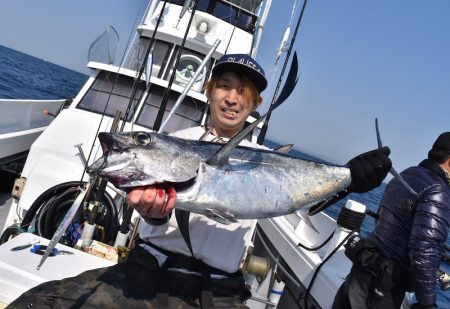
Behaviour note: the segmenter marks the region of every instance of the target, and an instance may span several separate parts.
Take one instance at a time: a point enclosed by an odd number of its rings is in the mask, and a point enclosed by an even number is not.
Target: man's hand
[[[361,193],[369,191],[379,186],[390,170],[392,166],[392,162],[389,158],[390,150],[387,146],[382,148],[370,151],[357,156],[348,162],[352,178],[352,182],[349,189],[354,192]]]
[[[176,196],[176,192],[173,187],[163,188],[151,186],[146,186],[144,187],[137,187],[130,191],[127,196],[129,205],[134,208],[143,218],[164,218],[169,215],[175,206]]]

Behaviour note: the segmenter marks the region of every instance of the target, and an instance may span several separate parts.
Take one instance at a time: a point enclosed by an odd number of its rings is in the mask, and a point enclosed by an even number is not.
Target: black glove
[[[436,306],[434,305],[422,305],[419,303],[414,303],[411,307],[411,309],[432,309]]]
[[[364,153],[355,157],[348,162],[352,178],[352,181],[349,189],[354,192],[361,193],[369,191],[379,186],[390,170],[392,166],[392,162],[389,158],[390,150],[387,146]]]

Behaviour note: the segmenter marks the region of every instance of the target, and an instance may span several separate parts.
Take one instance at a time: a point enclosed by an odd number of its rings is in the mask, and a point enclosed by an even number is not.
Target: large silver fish
[[[350,168],[300,159],[283,153],[237,146],[264,119],[287,99],[297,83],[298,62],[295,52],[290,71],[279,97],[272,103],[268,112],[241,131],[224,145],[200,141],[191,141],[151,132],[107,133],[100,133],[98,137],[102,145],[104,156],[91,165],[87,172],[99,174],[119,188],[130,188],[138,186],[158,184],[169,184],[174,186],[177,192],[176,208],[202,214],[223,223],[233,222],[237,219],[258,219],[285,215],[300,209],[306,210],[310,207],[329,198],[351,184]]]
[[[236,219],[255,219],[286,215],[302,208],[306,209],[319,202],[323,201],[349,186],[351,182],[350,170],[346,167],[305,160],[282,153],[251,148],[229,146],[233,139],[226,145],[200,141],[191,141],[152,132],[130,132],[126,133],[100,133],[99,138],[105,155],[90,166],[89,173],[97,172],[117,187],[125,189],[143,185],[164,184],[173,184],[177,192],[176,208],[202,214],[221,222],[232,221]]]

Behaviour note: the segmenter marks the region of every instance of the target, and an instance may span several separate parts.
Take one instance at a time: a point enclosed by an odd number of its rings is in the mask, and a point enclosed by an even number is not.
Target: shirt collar
[[[429,159],[425,159],[418,165],[420,166],[428,169],[433,171],[441,178],[450,186],[450,177],[449,179],[450,174],[445,170],[438,164],[434,161]]]

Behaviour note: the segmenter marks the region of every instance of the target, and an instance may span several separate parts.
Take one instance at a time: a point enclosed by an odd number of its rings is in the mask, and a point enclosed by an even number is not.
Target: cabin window
[[[210,5],[210,2],[214,2],[214,0],[198,0],[197,9],[198,11],[207,12]],[[178,5],[183,6],[186,1],[187,0],[170,0],[169,2],[173,4],[177,4]]]
[[[153,47],[152,56],[152,76],[160,78],[164,73],[164,69],[167,63],[167,61],[173,48],[173,44],[167,42],[156,40]],[[132,50],[132,56],[126,57],[124,67],[134,71],[139,72],[146,52],[151,40],[145,37],[140,37],[137,43],[134,44],[134,48]],[[146,76],[148,76],[147,69],[145,72]]]
[[[186,96],[164,129],[165,132],[171,132],[199,125],[207,106],[207,104],[199,100],[196,100],[190,96]],[[150,92],[138,117],[136,123],[149,128],[152,129],[158,113],[159,108],[161,104],[165,88],[154,84],[151,87]],[[173,91],[171,91],[164,114],[163,123],[179,97],[180,93]]]
[[[113,117],[118,109],[121,113],[123,118],[129,105],[135,82],[134,78],[129,76],[119,75],[109,72],[102,71],[98,75],[91,87],[77,106],[77,108],[90,111],[95,113],[104,114]],[[136,109],[138,101],[145,87],[145,82],[140,82],[137,86],[137,90],[133,100],[133,105],[128,116],[127,121],[130,120]]]
[[[155,44],[152,55],[153,66],[152,67],[152,76],[157,76],[155,77],[161,78],[164,72],[164,68],[166,65],[172,49],[173,45],[169,43],[161,41],[156,41]]]
[[[240,7],[245,10],[253,14],[255,14],[258,8],[262,1],[254,0],[223,0],[223,2],[226,2],[231,4],[237,7]]]
[[[174,79],[174,84],[184,87],[188,84],[192,76],[194,75],[204,59],[205,55],[196,52],[188,49],[184,48],[177,66]],[[211,66],[211,61],[207,61],[209,62],[203,68],[201,72],[200,72],[190,90],[196,91],[201,93],[203,90],[203,86],[210,68]],[[164,80],[169,80],[173,71],[173,67],[175,64],[176,58],[178,51],[179,46],[177,46],[170,61],[168,68],[170,67],[171,69],[167,69],[164,76]]]
[[[193,76],[197,71],[203,61],[204,55],[197,54],[187,50],[183,50],[183,51],[178,64],[175,75],[174,83],[184,87],[188,84]],[[190,89],[198,92],[202,92],[202,88],[205,81],[208,63],[201,71]]]
[[[252,34],[254,32],[257,19],[255,13],[258,8],[260,3],[252,0],[233,0],[229,1],[213,0],[198,0],[197,10],[208,13],[226,22]],[[180,0],[172,0],[171,3],[183,6],[186,1]]]
[[[148,45],[150,41],[150,39],[145,37],[140,37],[138,41],[137,39],[133,44],[133,46],[131,50],[131,54],[126,57],[125,56],[124,63],[120,65],[122,66],[121,67],[138,72],[140,71]]]
[[[250,33],[253,33],[255,29],[255,25],[257,18],[256,16],[239,7],[227,2],[218,1],[214,7],[212,14],[217,17],[233,25]]]
[[[197,9],[198,11],[207,12],[208,12],[208,7],[209,9],[210,3],[212,1],[208,0],[198,0]]]

